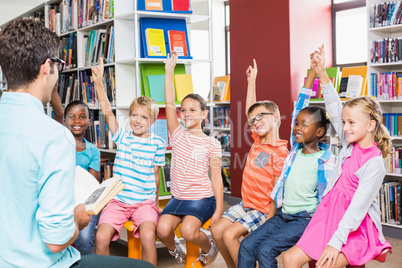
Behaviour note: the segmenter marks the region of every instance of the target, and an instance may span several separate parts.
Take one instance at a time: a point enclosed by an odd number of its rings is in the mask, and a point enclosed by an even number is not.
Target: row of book
[[[216,77],[214,78],[212,94],[213,94],[213,101],[216,102],[223,102],[230,101],[230,75],[225,75],[227,76],[222,76]],[[210,92],[207,99],[211,99],[210,96]]]
[[[213,125],[214,127],[225,128],[230,128],[230,121],[231,123],[230,116],[230,107],[214,107],[213,110]]]
[[[77,37],[76,33],[69,33],[71,34],[67,36],[63,36],[60,40],[59,58],[64,60],[65,64],[65,68],[66,70],[74,68],[78,67],[77,66]]]
[[[138,10],[152,11],[173,12],[187,13],[191,13],[191,5],[190,0],[138,0]]]
[[[216,132],[214,131],[211,135],[213,138],[217,139],[220,143],[222,148],[222,152],[225,153],[230,153],[231,149],[230,142],[230,134],[228,133]]]
[[[45,5],[45,11],[44,22],[47,27],[54,32],[59,35],[63,33],[75,30],[82,27],[89,26],[114,17],[114,0],[62,0],[60,4],[56,5]],[[43,14],[39,14],[40,18]]]
[[[383,2],[371,5],[369,8],[370,13],[370,28],[382,27],[387,26],[401,24],[402,20],[402,8],[401,1],[394,1],[390,2]]]
[[[146,18],[142,18],[139,20],[140,26],[140,31],[141,57],[146,58],[163,58],[173,51],[177,52],[180,58],[184,58],[191,59],[190,49],[188,45],[188,38],[186,21],[183,19],[166,19]]]
[[[116,149],[116,145],[110,138],[110,132],[108,128],[104,114],[99,110],[92,110],[90,115],[91,119],[91,123],[86,132],[86,139],[100,149]]]
[[[402,206],[401,193],[401,182],[384,182],[381,187],[377,200],[380,207],[381,213],[381,219],[383,223],[395,224],[400,225],[402,224],[402,219],[401,210]]]
[[[402,38],[384,38],[386,39],[373,40],[370,50],[370,59],[371,63],[390,63],[402,61]]]
[[[101,182],[110,178],[113,177],[113,173],[114,159],[101,157],[100,168],[100,174]]]
[[[388,155],[384,160],[387,172],[389,173],[402,174],[402,164],[401,166],[402,160],[402,147],[393,145],[391,154]]]
[[[383,113],[383,122],[381,122],[385,125],[389,132],[391,137],[397,137],[401,136],[402,115],[401,113]]]
[[[88,106],[92,107],[99,106],[98,101],[96,96],[96,92],[93,81],[92,77],[91,70],[80,70],[78,78],[76,73],[62,74],[59,76],[58,91],[61,101],[65,105],[74,100],[80,100],[88,104]],[[112,106],[115,105],[116,92],[115,81],[115,69],[112,65],[111,67],[105,67],[104,69],[103,82],[104,90]]]
[[[371,73],[370,75],[371,81],[371,85],[370,92],[368,92],[368,95],[383,100],[393,100],[402,99],[402,72],[387,72],[383,73]]]
[[[106,29],[102,29],[90,31],[88,35],[84,35],[83,39],[85,51],[84,52],[85,66],[92,66],[98,64],[99,56],[103,58],[104,63],[110,63],[114,62],[115,58],[114,26],[108,25]]]

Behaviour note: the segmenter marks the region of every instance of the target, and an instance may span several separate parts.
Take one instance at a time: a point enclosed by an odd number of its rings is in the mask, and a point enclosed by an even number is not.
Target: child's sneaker
[[[169,250],[168,250],[171,255],[175,257],[175,258],[178,263],[182,263],[185,264],[186,262],[186,250],[179,240],[175,234],[174,238],[175,244],[175,248],[173,251]]]
[[[202,253],[202,250],[200,253],[198,258],[193,262],[192,267],[193,267],[198,260],[202,263],[203,266],[208,266],[212,264],[215,260],[217,256],[218,252],[218,249],[216,245],[214,240],[210,239],[211,244],[211,248],[209,252],[207,253]]]

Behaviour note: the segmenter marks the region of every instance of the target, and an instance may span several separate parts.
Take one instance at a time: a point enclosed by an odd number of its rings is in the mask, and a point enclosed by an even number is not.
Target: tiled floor
[[[393,247],[393,254],[388,254],[387,259],[385,263],[381,263],[377,261],[372,261],[366,264],[366,268],[395,268],[402,267],[402,240],[390,238],[386,238]],[[176,263],[174,259],[168,252],[165,248],[160,248],[157,250],[158,258],[158,268],[183,268],[185,265]],[[121,256],[127,256],[127,247],[117,242],[111,242],[111,254]],[[222,268],[226,267],[225,263],[221,255],[219,253],[217,260],[209,267],[214,268]],[[282,255],[278,257],[278,267],[283,268]],[[225,209],[229,207],[229,206],[225,201]],[[309,266],[305,265],[303,268],[307,268]]]

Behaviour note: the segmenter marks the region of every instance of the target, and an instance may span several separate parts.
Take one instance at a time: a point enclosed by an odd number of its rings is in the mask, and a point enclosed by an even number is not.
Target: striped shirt
[[[153,134],[147,138],[141,138],[132,134],[132,132],[119,127],[118,131],[112,136],[112,140],[117,144],[117,151],[114,163],[113,172],[114,176],[119,175],[126,186],[115,198],[115,199],[128,204],[135,204],[150,199],[155,200],[156,194],[156,186],[155,181],[154,166],[164,166],[165,162],[165,154],[166,144],[163,139]]]
[[[172,147],[171,176],[171,192],[174,197],[178,199],[189,200],[196,200],[210,197],[214,195],[211,182],[208,173],[210,166],[210,158],[217,157],[221,158],[222,156],[221,145],[217,140],[211,137],[197,137],[189,133],[180,125],[174,132],[171,137]]]

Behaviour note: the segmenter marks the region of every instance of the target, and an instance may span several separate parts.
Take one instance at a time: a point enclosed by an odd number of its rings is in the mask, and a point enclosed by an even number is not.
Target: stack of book
[[[370,6],[370,28],[382,27],[387,26],[400,24],[402,21],[402,8],[401,1],[396,1],[394,2],[384,2],[376,4]]]
[[[114,62],[115,54],[114,31],[114,26],[108,25],[106,29],[102,29],[90,31],[89,34],[84,36],[83,40],[85,49],[84,53],[85,57],[85,66],[92,66],[98,64],[99,57],[103,58],[105,63],[110,63]]]
[[[371,73],[371,86],[369,94],[373,97],[383,100],[391,100],[402,99],[402,72],[386,72],[384,73]]]

